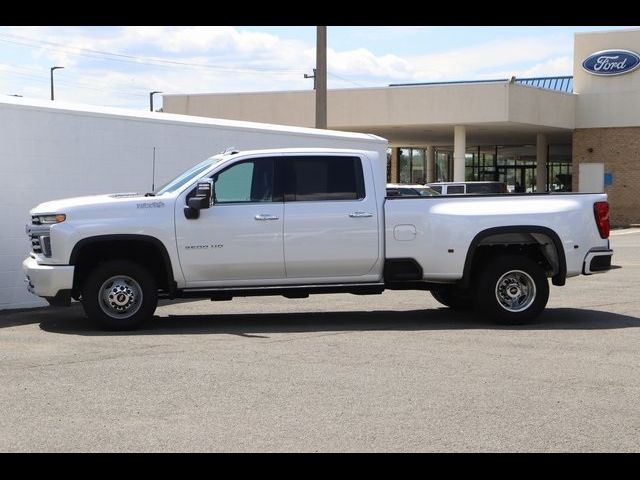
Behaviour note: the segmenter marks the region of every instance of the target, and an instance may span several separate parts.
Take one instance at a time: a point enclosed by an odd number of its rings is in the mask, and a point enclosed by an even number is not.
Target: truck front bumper
[[[22,266],[26,277],[27,289],[32,293],[41,297],[51,298],[56,296],[60,291],[67,290],[71,290],[73,285],[74,266],[64,265],[39,265],[35,258],[29,257],[23,261]]]
[[[585,257],[583,264],[583,274],[588,275],[598,273],[604,273],[611,269],[611,259],[613,254],[613,250],[609,249],[603,250],[590,250]]]

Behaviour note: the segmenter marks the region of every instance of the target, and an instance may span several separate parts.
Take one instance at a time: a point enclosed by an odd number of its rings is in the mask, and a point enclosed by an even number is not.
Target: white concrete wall
[[[152,155],[156,147],[155,185],[160,185],[192,165],[231,146],[241,149],[300,147],[366,148],[375,149],[386,148],[385,140],[366,135],[201,118],[150,112],[141,112],[26,100],[13,97],[0,98],[0,309],[41,306],[47,303],[26,291],[21,263],[31,249],[25,233],[25,224],[29,222],[29,210],[41,202],[65,197],[116,192],[145,192],[151,190]]]
[[[269,92],[269,96],[260,92],[252,93],[163,95],[163,111],[170,113],[207,117],[254,121],[296,126],[315,127],[315,95],[313,91],[283,91],[281,92]]]
[[[479,84],[459,84],[329,90],[327,103],[329,127],[344,129],[368,127],[405,127],[409,125],[421,125],[425,126],[486,124],[506,122],[570,129],[574,129],[574,95],[503,82],[491,82]],[[314,91],[290,91],[285,92],[267,92],[183,95],[163,95],[163,107],[165,112],[242,120],[271,122],[289,125],[314,126]]]
[[[575,34],[574,49],[574,91],[577,95],[576,116],[576,128],[626,127],[640,125],[640,69],[625,74],[613,76],[599,76],[590,74],[582,68],[582,63],[587,57],[596,52],[611,49],[619,49],[630,50],[640,54],[640,29],[615,31],[581,33]]]
[[[508,118],[510,122],[514,122],[531,125],[569,129],[573,129],[575,124],[575,109],[576,95],[516,84],[509,85]]]

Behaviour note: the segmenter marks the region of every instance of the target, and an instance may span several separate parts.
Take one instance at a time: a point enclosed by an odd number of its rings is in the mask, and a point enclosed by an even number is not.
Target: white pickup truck
[[[43,203],[33,209],[27,231],[34,249],[23,263],[29,290],[55,304],[69,304],[71,298],[81,301],[88,317],[107,329],[132,329],[153,316],[159,298],[206,298],[225,301],[235,296],[268,295],[301,298],[316,293],[378,294],[387,289],[429,290],[439,302],[452,308],[474,308],[478,314],[502,323],[518,324],[533,320],[544,309],[549,295],[548,278],[560,287],[568,277],[610,270],[612,253],[609,242],[609,207],[606,194],[557,194],[397,197],[386,198],[386,151],[305,148],[252,151],[228,151],[205,160],[154,192],[143,195],[131,193],[72,198]]]

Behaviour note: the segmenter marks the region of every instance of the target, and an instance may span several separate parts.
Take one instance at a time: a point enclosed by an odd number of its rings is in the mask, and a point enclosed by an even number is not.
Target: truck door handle
[[[266,214],[258,214],[253,218],[258,221],[277,220],[280,218],[277,216]]]
[[[374,215],[371,213],[361,211],[357,211],[349,214],[349,217],[354,218],[372,217]]]

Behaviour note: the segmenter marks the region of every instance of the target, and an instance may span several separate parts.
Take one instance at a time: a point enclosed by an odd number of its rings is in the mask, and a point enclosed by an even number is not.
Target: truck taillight
[[[601,238],[605,239],[609,237],[610,231],[610,221],[609,219],[610,215],[609,206],[608,202],[596,202],[594,205],[594,214],[597,227]]]

